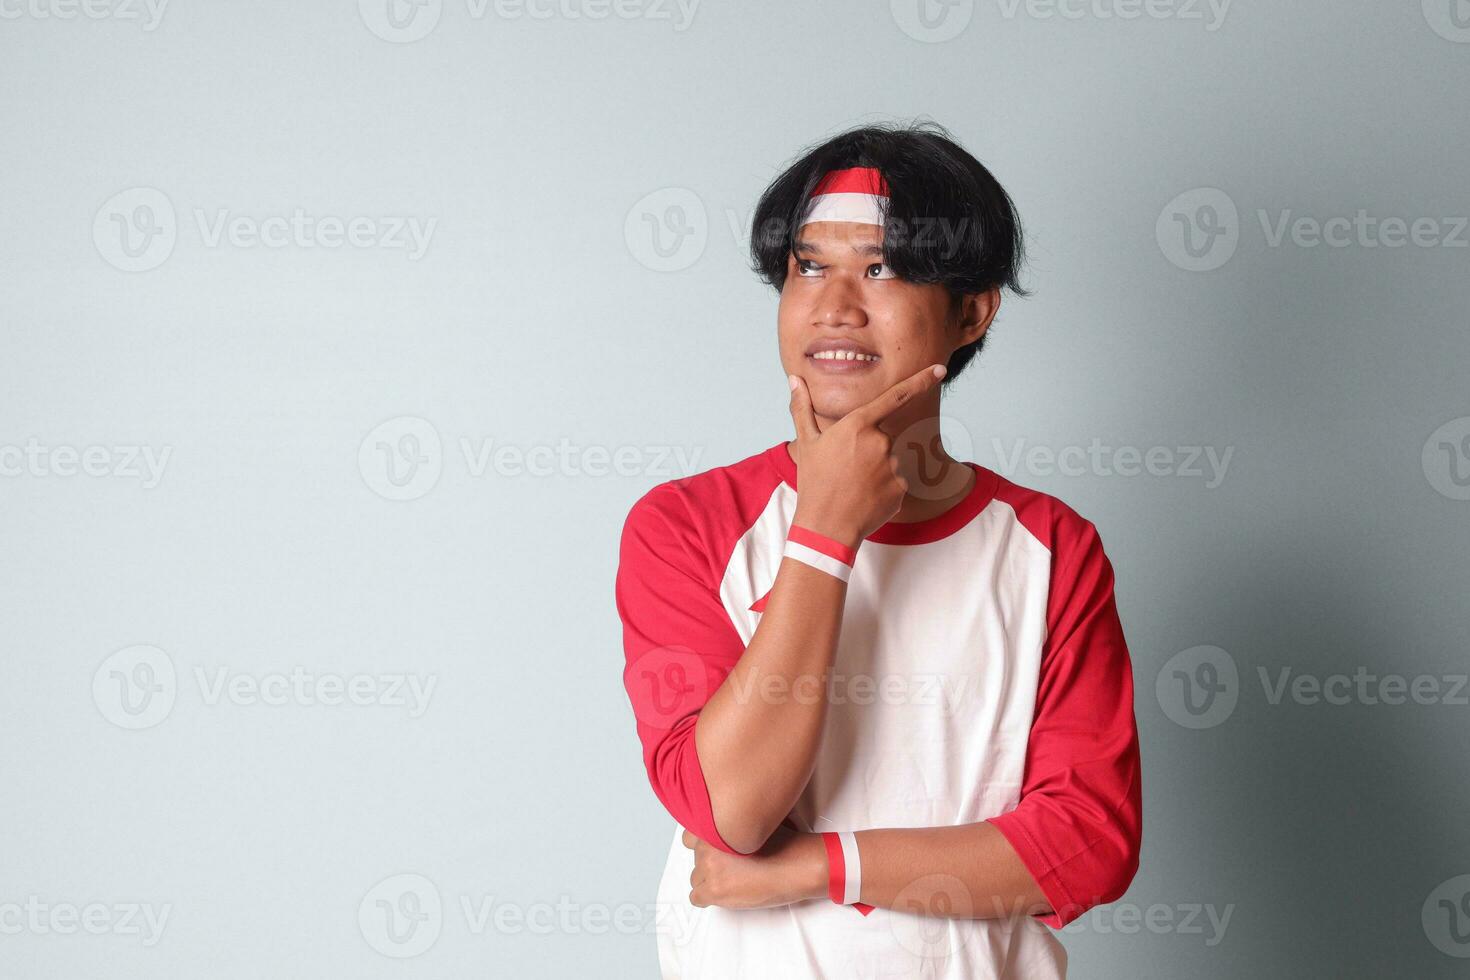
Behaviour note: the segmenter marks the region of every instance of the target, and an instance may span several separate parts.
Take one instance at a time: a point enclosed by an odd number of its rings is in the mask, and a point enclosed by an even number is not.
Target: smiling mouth
[[[815,374],[833,376],[865,373],[875,370],[880,359],[878,355],[861,353],[848,350],[824,350],[805,355],[806,359]]]
[[[849,350],[825,350],[806,355],[809,359],[821,361],[836,362],[875,362],[880,359],[878,355],[872,354],[865,354]]]

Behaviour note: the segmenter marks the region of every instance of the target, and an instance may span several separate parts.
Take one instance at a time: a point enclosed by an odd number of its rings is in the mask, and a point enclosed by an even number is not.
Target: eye
[[[795,261],[798,273],[801,277],[815,277],[820,269],[815,263],[807,259],[796,258]]]
[[[868,278],[875,279],[892,279],[897,278],[895,273],[884,263],[874,263],[867,268]]]

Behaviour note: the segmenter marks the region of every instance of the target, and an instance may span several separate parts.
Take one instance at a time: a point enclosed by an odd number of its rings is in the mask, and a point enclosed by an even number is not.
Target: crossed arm
[[[656,539],[698,537],[679,501],[669,498],[660,507],[636,508],[625,530],[617,593],[630,665],[625,678],[638,718],[646,766],[656,794],[684,828],[695,857],[691,902],[746,909],[826,897],[826,852],[819,837],[783,828],[813,770],[826,711],[825,680],[835,654],[846,584],[790,559],[783,560],[759,624],[748,646],[735,633],[691,548],[657,548]],[[1044,532],[1055,555],[1035,714],[1027,744],[1024,782],[1016,808],[982,822],[947,827],[863,829],[856,834],[862,865],[862,903],[963,919],[1032,915],[1058,928],[1090,907],[1120,897],[1137,869],[1141,818],[1138,747],[1132,708],[1132,675],[1113,596],[1112,572],[1093,527],[1069,512],[1060,510],[1030,517]],[[681,685],[687,699],[649,718],[645,683],[660,684],[654,666],[674,635],[690,654],[694,682]],[[753,697],[748,692],[773,689],[819,696]]]
[[[873,906],[952,918],[987,918],[1051,914],[1056,912],[1013,848],[992,824],[982,823],[932,828],[864,830],[856,833],[863,868],[860,901]],[[728,854],[684,831],[683,844],[696,852],[690,897],[692,905],[742,909],[767,907],[828,898],[828,871],[825,848],[818,834],[800,833],[781,827],[760,851],[752,855]]]
[[[795,805],[813,770],[827,704],[825,696],[801,696],[801,691],[826,692],[826,671],[836,646],[847,583],[788,558],[782,563],[755,636],[736,666],[698,715],[695,739],[721,847],[685,831],[684,842],[695,850],[695,871],[691,878],[691,903],[748,909],[827,897],[827,854],[819,834],[795,832],[779,824]],[[861,901],[873,906],[931,909],[937,914],[961,917],[987,917],[1053,912],[1038,884],[1004,836],[988,822],[936,828],[866,830],[856,834],[863,867]],[[786,692],[784,696],[748,696],[758,690]]]

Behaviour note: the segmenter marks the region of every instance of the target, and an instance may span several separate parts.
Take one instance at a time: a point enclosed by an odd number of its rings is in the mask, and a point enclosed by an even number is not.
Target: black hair
[[[883,257],[896,276],[906,281],[944,285],[957,309],[961,296],[1002,287],[1021,297],[1030,294],[1018,283],[1025,252],[1019,216],[1008,194],[985,166],[961,146],[936,122],[918,122],[863,126],[845,131],[807,150],[769,185],[759,200],[752,220],[750,248],[754,271],[779,292],[784,286],[794,238],[813,188],[828,170],[872,166],[884,176],[890,195],[884,228]],[[990,331],[979,340],[956,350],[950,359],[944,385],[951,383],[980,351]]]

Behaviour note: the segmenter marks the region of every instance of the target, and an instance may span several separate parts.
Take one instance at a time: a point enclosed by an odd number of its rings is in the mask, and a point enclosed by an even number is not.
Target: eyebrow
[[[881,246],[871,243],[851,245],[853,251],[860,255],[881,257],[883,253]],[[813,255],[819,255],[823,252],[819,246],[804,240],[796,240],[792,250],[794,254],[806,253]]]

